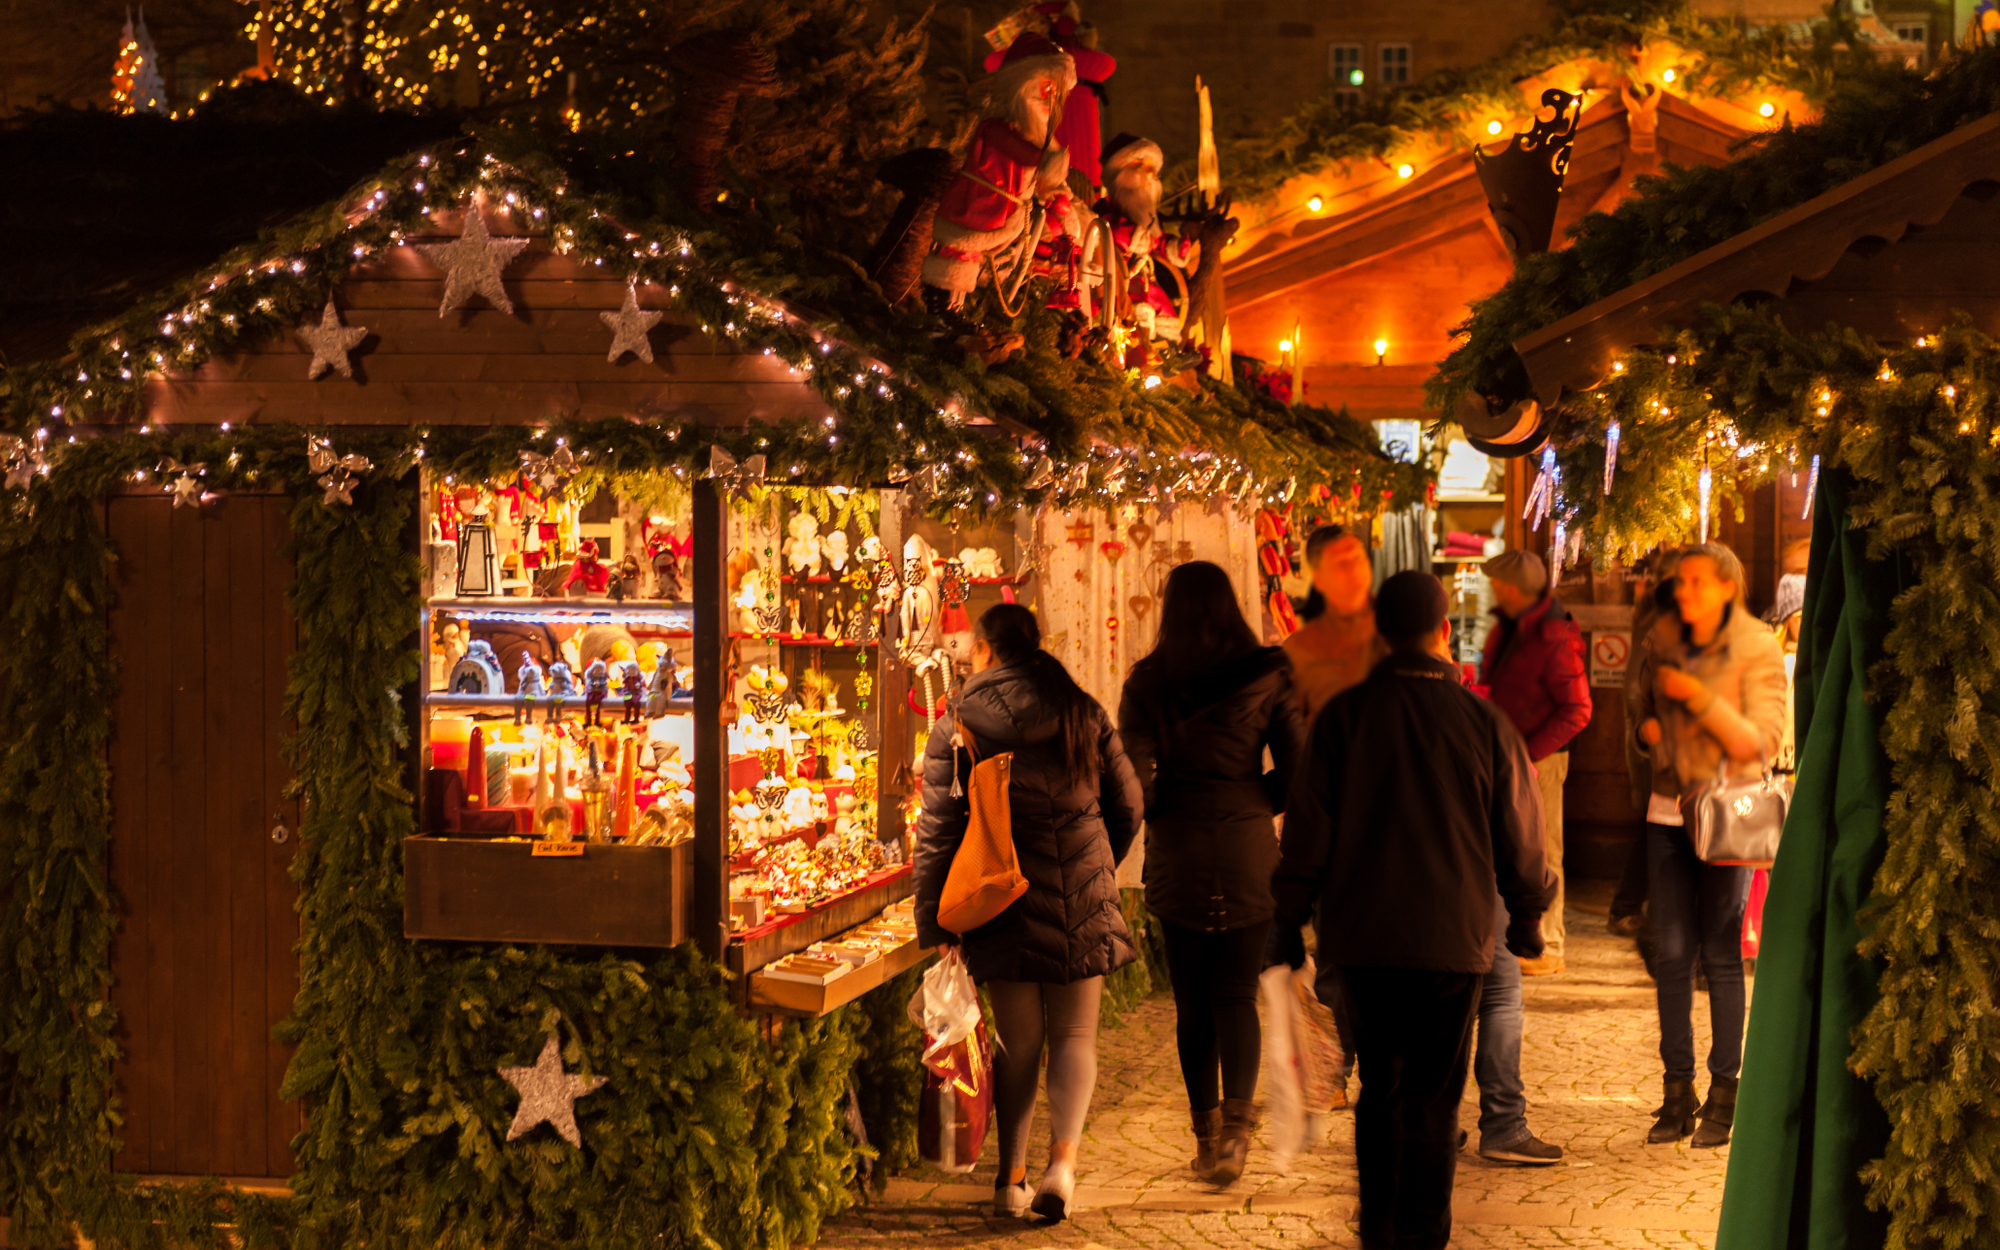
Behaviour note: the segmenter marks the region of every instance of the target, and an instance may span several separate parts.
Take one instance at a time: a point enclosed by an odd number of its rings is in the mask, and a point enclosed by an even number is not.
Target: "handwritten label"
[[[583,857],[585,850],[585,844],[581,842],[561,842],[539,841],[532,844],[531,856],[536,858],[547,857]]]

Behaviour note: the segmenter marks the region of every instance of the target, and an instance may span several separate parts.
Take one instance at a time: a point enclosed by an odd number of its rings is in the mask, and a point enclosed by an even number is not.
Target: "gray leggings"
[[[1103,977],[1092,977],[1066,985],[997,981],[984,984],[992,1006],[999,1051],[994,1062],[1000,1179],[1004,1184],[1014,1169],[1026,1167],[1034,1103],[1044,1045],[1048,1052],[1048,1096],[1051,1136],[1058,1141],[1079,1142],[1095,1081],[1097,1064],[1095,1050]]]

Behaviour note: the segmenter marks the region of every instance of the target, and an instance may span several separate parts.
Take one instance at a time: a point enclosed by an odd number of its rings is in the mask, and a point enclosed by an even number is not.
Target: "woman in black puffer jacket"
[[[995,1204],[1001,1212],[1064,1219],[1071,1199],[1076,1153],[1096,1074],[1095,1038],[1104,976],[1137,958],[1120,906],[1114,871],[1136,834],[1141,805],[1140,788],[1108,715],[1040,645],[1039,625],[1025,606],[1003,603],[987,610],[977,623],[971,675],[927,744],[914,856],[915,911],[920,939],[925,946],[960,945],[971,977],[988,991],[1001,1050],[994,1063],[999,1165]],[[983,759],[1012,751],[1009,791],[1013,838],[1028,890],[997,918],[959,937],[937,925],[940,894],[968,824],[969,756],[953,744],[962,735]],[[1031,1201],[1025,1181],[1029,1132],[1043,1046],[1047,1047],[1050,1165]]]
[[[1192,562],[1175,568],[1166,582],[1159,638],[1152,652],[1134,666],[1121,700],[1120,729],[1145,793],[1147,828],[1144,880],[1146,903],[1163,928],[1177,1010],[1177,1040],[1198,1148],[1193,1167],[1199,1177],[1227,1187],[1241,1175],[1247,1154],[1261,1042],[1257,1010],[1258,979],[1275,909],[1269,885],[1280,854],[1273,816],[1282,809],[1306,734],[1285,650],[1261,646],[1245,620],[1226,572],[1210,562]],[[1264,771],[1267,747],[1275,768]]]

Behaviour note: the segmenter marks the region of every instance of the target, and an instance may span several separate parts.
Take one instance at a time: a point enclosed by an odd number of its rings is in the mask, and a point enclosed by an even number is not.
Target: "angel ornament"
[[[792,516],[788,524],[790,535],[783,545],[782,551],[794,576],[818,576],[822,563],[822,544],[818,534],[818,520],[809,512],[801,512]]]

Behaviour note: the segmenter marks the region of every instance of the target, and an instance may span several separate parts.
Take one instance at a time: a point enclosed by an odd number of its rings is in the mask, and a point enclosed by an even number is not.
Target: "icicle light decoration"
[[[1607,429],[1605,441],[1605,461],[1603,491],[1606,496],[1610,496],[1617,465],[1621,433],[1619,421],[1613,420]]]

